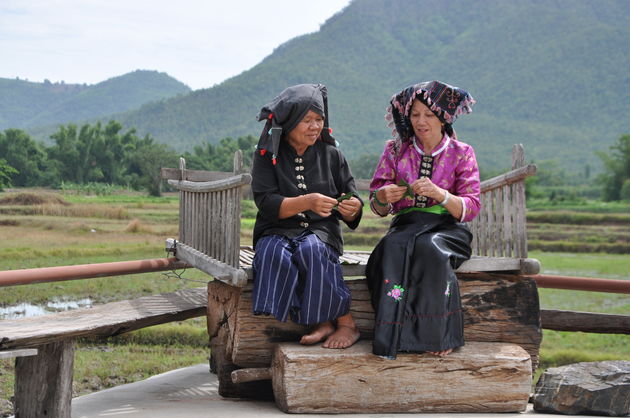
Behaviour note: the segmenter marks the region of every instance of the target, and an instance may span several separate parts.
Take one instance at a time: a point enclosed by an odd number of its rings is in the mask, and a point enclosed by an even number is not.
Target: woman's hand
[[[308,209],[323,217],[327,217],[331,215],[333,209],[338,203],[336,199],[327,196],[319,193],[312,193],[305,195],[308,200]]]
[[[351,198],[343,200],[339,203],[337,208],[339,212],[342,216],[345,221],[349,222],[355,219],[358,215],[362,208],[361,201],[355,197],[351,197]]]
[[[399,186],[394,184],[390,184],[382,187],[376,191],[376,197],[379,202],[386,203],[394,203],[400,201],[404,195],[407,190],[407,186]]]
[[[446,191],[436,185],[427,177],[423,177],[414,181],[411,185],[413,192],[417,195],[425,196],[430,198],[434,200],[439,203],[443,201],[446,195]]]

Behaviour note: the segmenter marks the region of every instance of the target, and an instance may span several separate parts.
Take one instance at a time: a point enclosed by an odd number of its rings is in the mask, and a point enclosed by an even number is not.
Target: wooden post
[[[74,340],[70,339],[45,345],[38,347],[38,356],[16,358],[15,367],[15,418],[70,418],[71,408],[74,352]]]
[[[513,195],[515,212],[516,232],[517,236],[515,245],[516,249],[514,256],[520,258],[527,258],[527,245],[526,224],[525,201],[525,186],[524,182],[518,182],[513,184]],[[512,169],[522,168],[525,164],[524,151],[522,144],[516,144],[513,146],[512,157]]]

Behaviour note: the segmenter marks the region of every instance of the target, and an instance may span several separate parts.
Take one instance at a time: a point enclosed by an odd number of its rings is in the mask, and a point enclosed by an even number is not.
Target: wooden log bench
[[[294,343],[279,343],[274,349],[271,368],[243,369],[232,372],[234,381],[244,382],[260,379],[271,379],[276,402],[280,409],[288,413],[367,413],[408,412],[433,413],[520,412],[526,409],[531,389],[532,369],[530,355],[517,344],[470,342],[447,357],[438,359],[428,354],[408,353],[399,355],[394,361],[372,356],[370,341],[360,341],[346,350],[328,350],[315,346],[304,346]]]
[[[232,382],[232,372],[239,369],[269,367],[275,347],[280,343],[294,341],[309,329],[290,322],[281,323],[272,318],[251,315],[251,301],[253,248],[239,245],[241,188],[251,181],[249,174],[242,172],[242,157],[236,152],[233,174],[187,170],[182,159],[179,169],[163,169],[162,174],[180,193],[179,239],[170,246],[177,258],[207,273],[216,279],[208,285],[208,329],[212,349],[211,368],[217,372],[219,379],[219,392],[222,396],[247,397],[272,397],[270,380],[238,383]],[[539,261],[527,258],[524,179],[535,173],[535,165],[525,165],[522,146],[514,146],[512,171],[481,183],[482,212],[470,225],[474,235],[473,256],[456,271],[460,284],[465,320],[464,330],[466,341],[474,342],[515,344],[523,348],[530,358],[530,368],[536,369],[541,338],[540,314],[537,289],[534,281],[526,276],[539,273]],[[346,251],[341,257],[343,272],[352,293],[352,312],[361,332],[361,338],[368,340],[372,337],[373,314],[364,277],[365,265],[370,252]],[[403,412],[407,410],[387,410],[391,412]]]
[[[104,337],[113,336],[153,325],[182,320],[205,315],[207,308],[206,288],[196,288],[117,302],[113,302],[86,308],[40,316],[0,321],[0,358],[10,357],[8,353],[14,353],[15,361],[15,385],[14,410],[16,418],[35,418],[44,417],[69,418],[71,414],[72,387],[75,340],[82,337]]]

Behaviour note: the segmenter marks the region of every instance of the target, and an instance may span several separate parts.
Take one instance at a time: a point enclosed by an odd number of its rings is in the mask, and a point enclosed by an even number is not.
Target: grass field
[[[44,196],[44,202],[29,201],[33,194],[11,201],[19,192],[0,193],[0,270],[94,263],[165,257],[164,239],[177,236],[178,202],[176,195],[154,198],[128,193],[99,196],[37,191],[37,196]],[[153,374],[206,361],[209,354],[207,336],[203,318],[148,328],[107,340],[80,341],[76,352],[74,390],[76,395],[144,378]],[[0,308],[24,302],[42,304],[51,300],[74,300],[90,298],[95,304],[193,287],[202,287],[209,280],[205,274],[193,269],[182,273],[183,280],[173,275],[154,273],[0,288]],[[559,215],[544,206],[533,215],[529,233],[541,241],[564,234],[561,239],[576,245],[585,241],[616,243],[626,242],[630,234],[626,214],[630,212],[630,206],[619,205],[605,210],[607,225],[598,225],[600,214],[567,209]],[[541,350],[542,366],[565,364],[577,361],[608,359],[630,359],[630,336],[558,332],[545,330]],[[555,252],[532,250],[529,257],[540,259],[544,273],[623,279],[630,279],[630,254]],[[630,314],[630,295],[540,289],[541,307],[545,309],[564,309],[623,314]],[[367,210],[358,231],[345,231],[346,248],[370,250],[387,228],[390,219],[379,219]],[[0,411],[10,411],[9,399],[12,394],[13,361],[0,361]],[[251,201],[243,201],[242,244],[250,244],[255,208]],[[595,224],[584,223],[584,216],[596,220]]]

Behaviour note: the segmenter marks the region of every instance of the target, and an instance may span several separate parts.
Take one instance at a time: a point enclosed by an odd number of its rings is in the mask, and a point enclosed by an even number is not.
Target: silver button
[[[297,215],[301,217],[305,217],[305,214],[303,212],[299,212]]]
[[[303,159],[302,161],[302,158],[297,157],[294,161],[297,163],[302,163]]]
[[[304,228],[306,228],[310,225],[306,222],[300,222],[300,226]]]
[[[300,180],[304,180],[304,176],[300,175],[298,175],[297,174],[296,179]]]
[[[304,169],[304,167],[302,166],[296,166],[295,169],[297,171],[303,171]]]

